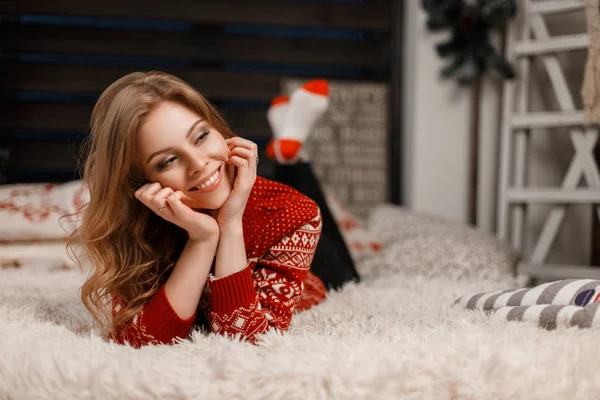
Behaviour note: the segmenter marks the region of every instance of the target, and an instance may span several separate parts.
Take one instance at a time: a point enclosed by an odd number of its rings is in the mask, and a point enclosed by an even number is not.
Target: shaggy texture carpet
[[[454,271],[422,272],[391,253],[397,250],[389,236],[385,252],[358,263],[363,283],[349,285],[315,308],[296,315],[288,332],[282,335],[273,332],[263,336],[258,346],[195,333],[190,340],[174,346],[146,347],[138,350],[103,341],[92,327],[91,319],[80,302],[77,292],[84,278],[78,271],[60,269],[51,263],[30,265],[0,270],[0,399],[88,399],[437,399],[590,399],[599,397],[600,389],[598,331],[561,328],[551,331],[451,306],[453,301],[464,294],[518,286],[519,282],[506,272],[503,276],[483,276]],[[382,209],[370,221],[380,227],[382,218],[394,216],[398,228],[408,220],[398,210]],[[469,231],[462,236],[481,237],[480,233]],[[509,270],[509,264],[494,267]],[[443,236],[448,237],[447,224]]]

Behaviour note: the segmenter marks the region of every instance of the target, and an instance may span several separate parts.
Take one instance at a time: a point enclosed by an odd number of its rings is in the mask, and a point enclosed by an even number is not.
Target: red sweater
[[[305,310],[326,299],[326,290],[321,280],[313,274],[309,270],[320,235],[322,222],[319,209],[315,202],[290,187],[257,176],[243,216],[244,239],[248,263],[246,268],[231,275],[217,279],[211,274],[207,280],[197,312],[203,313],[209,322],[211,332],[224,335],[238,335],[245,340],[254,342],[257,335],[274,328],[283,331],[287,329],[295,312]],[[192,329],[197,314],[187,319],[180,318],[169,303],[163,285],[131,322],[122,329],[111,333],[112,338],[119,343],[127,342],[136,348],[149,344],[170,344],[177,338],[186,338]],[[125,304],[122,298],[113,296],[113,315],[118,314]]]

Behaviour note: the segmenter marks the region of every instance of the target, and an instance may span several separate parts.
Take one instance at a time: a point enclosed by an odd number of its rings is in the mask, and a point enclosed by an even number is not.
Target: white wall
[[[460,222],[467,222],[469,201],[470,127],[472,114],[472,92],[467,88],[461,88],[452,80],[439,79],[439,71],[446,64],[435,54],[435,44],[448,35],[429,32],[425,26],[426,15],[418,1],[407,1],[405,5],[405,46],[403,171],[405,204],[411,208]],[[485,231],[494,232],[498,181],[498,159],[501,106],[501,80],[494,74],[488,74],[483,83],[480,101],[480,138],[478,226]],[[528,180],[530,184],[559,186],[573,151],[567,134],[550,135],[534,131],[532,135]],[[589,259],[591,215],[589,207],[580,208],[568,213],[552,254],[555,262],[584,263]],[[584,32],[586,23],[581,15],[570,14],[547,22],[551,35]],[[584,58],[570,55],[562,59],[576,102],[580,103],[578,87],[581,81]],[[539,86],[546,89],[542,92],[531,91],[533,109],[543,109],[554,102],[544,72],[540,68],[531,71]],[[547,215],[548,207],[531,207],[527,249],[531,248]]]
[[[471,117],[471,94],[469,90],[458,88],[453,81],[440,79],[439,73],[444,64],[435,52],[435,44],[444,38],[448,34],[431,34],[425,26],[426,14],[422,9],[419,1],[407,1],[405,5],[405,37],[404,122],[403,130],[404,134],[403,152],[404,168],[404,203],[412,209],[429,213],[458,221],[466,221],[468,216],[467,200],[468,192],[468,159],[469,133]]]

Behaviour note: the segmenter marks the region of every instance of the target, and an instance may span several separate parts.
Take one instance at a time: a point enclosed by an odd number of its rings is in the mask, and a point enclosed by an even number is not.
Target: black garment
[[[323,281],[327,289],[338,289],[345,283],[351,281],[359,282],[360,278],[346,244],[326,202],[324,194],[310,164],[305,162],[289,165],[276,164],[273,180],[290,186],[307,196],[317,203],[321,211],[323,223],[321,237],[317,246],[311,267],[311,271]]]

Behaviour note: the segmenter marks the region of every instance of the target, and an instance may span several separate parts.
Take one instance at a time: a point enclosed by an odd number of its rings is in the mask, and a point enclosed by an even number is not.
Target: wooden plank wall
[[[98,2],[75,0],[0,0],[0,147],[10,149],[10,158],[4,172],[9,182],[64,181],[78,177],[77,162],[81,140],[86,135],[92,106],[100,92],[116,79],[132,71],[158,69],[172,73],[189,82],[216,104],[236,132],[258,142],[263,150],[271,135],[266,118],[269,101],[278,94],[282,77],[323,78],[393,82],[394,54],[399,53],[397,38],[393,39],[394,16],[392,0],[342,0],[332,1],[304,0],[221,0],[217,1],[179,0],[166,1],[112,0]],[[399,165],[399,148],[394,148],[390,165]],[[269,169],[269,163],[265,161],[260,167]],[[399,138],[391,141],[398,147]]]

